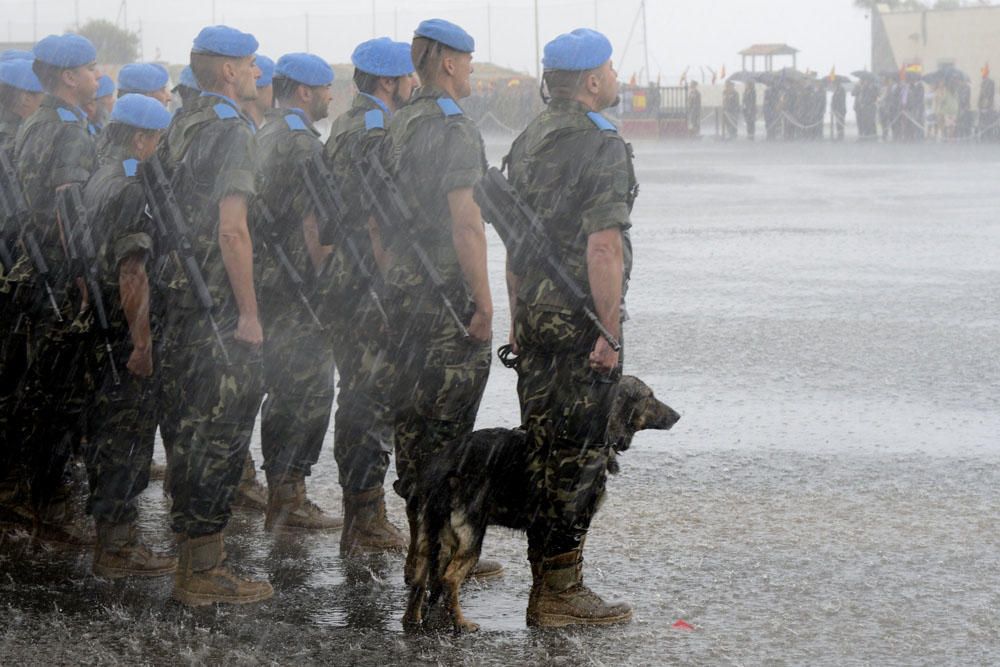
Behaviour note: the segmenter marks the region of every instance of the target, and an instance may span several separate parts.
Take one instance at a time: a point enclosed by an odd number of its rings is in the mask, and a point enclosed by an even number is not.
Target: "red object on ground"
[[[687,631],[693,631],[695,628],[684,620],[678,620],[671,626],[675,629]]]

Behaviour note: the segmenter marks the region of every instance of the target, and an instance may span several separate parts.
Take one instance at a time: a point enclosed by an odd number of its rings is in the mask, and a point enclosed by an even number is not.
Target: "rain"
[[[305,39],[336,71],[330,117],[315,124],[323,142],[353,96],[349,48],[376,33],[407,40],[418,21],[439,14],[479,34],[471,96],[459,102],[483,135],[487,162],[499,167],[518,134],[541,109],[532,36],[503,22],[505,10],[525,25],[538,20],[541,44],[578,23],[605,29],[615,47],[621,102],[604,112],[633,148],[638,195],[630,217],[633,264],[626,301],[623,368],[683,416],[671,430],[642,430],[620,455],[586,539],[584,582],[608,601],[626,601],[634,612],[630,624],[542,629],[525,626],[532,579],[523,531],[489,527],[481,555],[504,565],[502,577],[467,581],[461,591],[462,613],[481,627],[474,633],[403,628],[408,591],[403,575],[405,553],[342,556],[339,531],[276,532],[265,529],[265,512],[237,507],[224,531],[227,561],[238,574],[270,582],[275,595],[257,604],[190,607],[171,599],[173,576],[113,579],[93,575],[93,549],[58,549],[32,539],[31,527],[4,524],[0,533],[0,660],[6,664],[818,664],[991,664],[1000,656],[1000,524],[997,493],[1000,369],[1000,193],[992,184],[1000,172],[996,107],[979,105],[989,66],[970,45],[953,61],[938,54],[917,60],[899,49],[894,30],[910,41],[907,2],[881,15],[843,0],[828,20],[847,36],[836,46],[815,26],[795,28],[802,8],[764,6],[727,38],[705,17],[681,31],[674,23],[702,13],[683,2],[672,13],[655,2],[595,2],[446,2],[394,3],[325,13],[319,3],[295,1],[314,24]],[[72,5],[39,9],[39,38],[95,15],[136,29],[145,20],[144,60],[163,60],[176,84],[191,36],[212,19],[254,32],[272,57],[306,48],[301,35],[282,24],[268,37],[268,22],[287,17],[270,3],[213,2],[198,19],[153,25],[158,10],[117,3],[81,0],[78,19]],[[476,429],[520,427],[517,375],[495,354],[511,327],[505,246],[495,225],[486,224],[488,274],[494,305],[490,374],[475,421]],[[138,498],[138,530],[154,552],[175,553],[167,482],[156,476]],[[329,515],[341,516],[343,501],[331,416],[318,460],[306,480],[309,499]],[[410,537],[393,456],[384,483],[387,517]],[[769,67],[738,53],[770,35],[794,45]],[[75,457],[64,474],[74,481],[76,512],[87,512],[87,470]],[[935,38],[935,14],[978,12],[1000,30],[1000,7],[929,11],[925,29]],[[259,415],[248,447],[260,486],[265,482]],[[755,139],[749,140],[742,95],[756,82]],[[31,20],[14,21],[10,42],[32,42]],[[338,39],[352,46],[326,46],[319,35],[339,17]],[[833,98],[840,85],[846,108],[842,140]],[[879,61],[882,45],[897,59],[891,71]],[[700,106],[692,115],[690,83],[699,83]],[[165,464],[162,439],[157,433],[153,463]],[[0,2],[29,17],[31,2]],[[873,20],[884,21],[885,44],[874,37]],[[744,11],[744,3],[719,3],[724,10]],[[289,300],[310,299],[300,288]]]

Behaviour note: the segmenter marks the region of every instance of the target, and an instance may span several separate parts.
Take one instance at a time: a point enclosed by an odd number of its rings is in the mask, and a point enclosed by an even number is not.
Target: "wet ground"
[[[112,584],[89,575],[90,554],[30,552],[25,541],[8,535],[0,546],[0,663],[343,664],[995,664],[1000,658],[1000,405],[1000,189],[1000,151],[996,147],[721,144],[639,144],[637,164],[642,190],[634,215],[635,272],[630,295],[627,370],[644,379],[685,417],[671,433],[641,433],[627,453],[588,541],[586,576],[595,590],[633,602],[637,618],[624,628],[529,632],[522,619],[530,580],[522,536],[496,530],[487,537],[485,552],[508,567],[504,579],[464,589],[464,607],[484,629],[474,636],[407,636],[399,627],[404,593],[398,556],[349,566],[338,557],[337,534],[288,540],[265,536],[260,516],[238,513],[229,532],[233,562],[274,582],[275,599],[252,608],[188,610],[169,602],[169,580]],[[512,425],[517,421],[513,374],[496,364],[480,416],[481,426]],[[142,498],[143,529],[163,548],[169,545],[161,487],[155,482]],[[326,509],[340,506],[335,467],[328,450],[310,482],[311,493]],[[494,239],[493,274],[498,313],[494,331],[506,331],[499,246]],[[389,514],[402,523],[402,507],[393,497]],[[671,627],[680,618],[692,625],[691,632]]]

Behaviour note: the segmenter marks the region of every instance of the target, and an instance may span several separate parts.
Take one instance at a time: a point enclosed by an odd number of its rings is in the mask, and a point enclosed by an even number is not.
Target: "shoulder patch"
[[[605,131],[618,132],[617,127],[601,114],[596,112],[588,112],[586,115],[600,130]]]
[[[138,166],[139,162],[135,159],[127,159],[122,162],[124,172],[127,177],[134,177],[137,173]]]
[[[366,131],[370,131],[374,129],[384,129],[384,119],[382,111],[378,109],[371,109],[365,113],[364,118]]]
[[[79,122],[80,119],[70,110],[64,107],[57,107],[57,113],[59,117],[63,122],[72,123]]]
[[[239,118],[239,112],[228,104],[222,103],[218,103],[213,106],[213,109],[217,117],[221,119]]]
[[[306,131],[307,127],[301,117],[293,113],[284,115],[284,120],[289,129],[293,131]]]
[[[450,98],[443,97],[437,99],[437,104],[444,114],[447,117],[463,115],[463,111],[454,100]]]

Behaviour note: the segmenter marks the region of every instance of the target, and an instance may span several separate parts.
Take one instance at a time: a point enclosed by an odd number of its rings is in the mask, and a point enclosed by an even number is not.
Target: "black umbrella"
[[[850,78],[842,75],[835,75],[831,76],[824,77],[824,79],[827,83],[831,85],[836,84],[847,84],[851,83]]]
[[[728,77],[727,81],[738,83],[756,82],[757,78],[757,74],[746,70],[733,73],[732,75]]]
[[[877,80],[878,78],[874,73],[869,71],[863,70],[851,72],[851,76],[852,76],[860,80]]]
[[[951,81],[956,80],[965,81],[969,81],[968,75],[953,66],[945,66],[934,72],[928,74],[923,77],[923,82],[933,85],[943,81]]]

